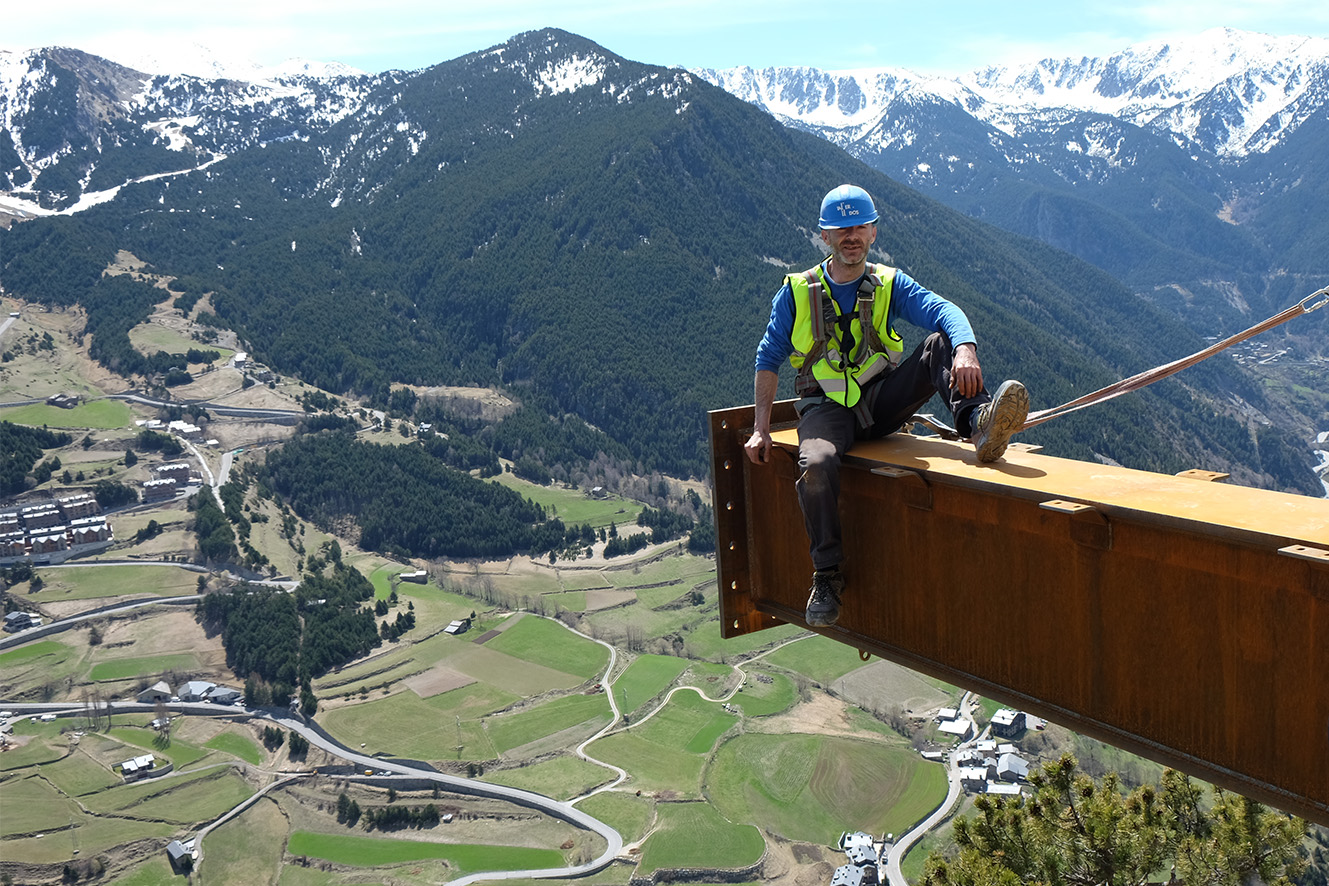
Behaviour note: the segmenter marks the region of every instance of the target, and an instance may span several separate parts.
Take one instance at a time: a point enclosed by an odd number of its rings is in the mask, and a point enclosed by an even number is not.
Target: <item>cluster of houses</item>
[[[1004,708],[995,713],[990,722],[990,733],[997,738],[978,740],[960,748],[954,755],[954,764],[957,768],[962,788],[969,793],[985,793],[1018,796],[1021,792],[1021,784],[1027,781],[1030,765],[1021,755],[1017,746],[1010,742],[998,742],[999,738],[1018,739],[1029,726],[1024,712]],[[938,730],[944,734],[953,735],[962,740],[968,737],[973,724],[954,709],[942,708],[937,713]],[[942,759],[944,755],[938,751],[925,755],[932,759]]]
[[[848,863],[837,868],[832,877],[831,886],[874,886],[881,882],[879,870],[886,852],[893,842],[893,835],[888,834],[882,842],[876,842],[871,835],[861,832],[841,833],[837,846],[847,855]]]
[[[39,563],[58,562],[74,554],[109,546],[113,540],[113,532],[94,496],[89,493],[81,493],[0,512],[0,565],[8,565],[29,558]]]
[[[186,682],[173,692],[169,684],[164,681],[160,681],[136,695],[140,703],[154,704],[158,702],[209,702],[217,704],[234,704],[242,698],[243,694],[239,689],[222,686],[206,681],[195,680]]]
[[[958,769],[962,788],[970,793],[984,793],[1017,796],[1021,793],[1021,784],[1027,780],[1029,772],[1029,763],[1020,755],[1017,746],[1007,743],[1000,744],[993,740],[984,740],[975,743],[973,747],[960,750],[955,757],[955,764]]]
[[[135,420],[136,426],[158,432],[167,431],[186,440],[193,442],[201,442],[214,447],[219,445],[219,441],[211,438],[205,439],[205,431],[202,427],[183,420],[175,420],[164,423],[157,419]]]
[[[156,466],[153,470],[153,477],[143,483],[143,498],[144,502],[168,500],[175,497],[178,492],[195,482],[190,466],[185,462],[176,462]]]

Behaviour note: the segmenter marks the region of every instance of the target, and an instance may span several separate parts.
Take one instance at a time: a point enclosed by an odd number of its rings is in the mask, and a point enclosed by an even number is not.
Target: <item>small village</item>
[[[990,794],[1014,799],[1023,795],[1031,766],[1014,742],[1029,729],[1043,730],[1045,722],[1020,711],[1004,708],[994,712],[987,728],[975,735],[976,725],[961,709],[942,707],[930,717],[939,734],[952,737],[956,743],[948,748],[921,750],[923,758],[948,765],[952,789],[944,805],[948,807],[959,801],[960,795]],[[939,810],[907,835],[885,834],[878,838],[861,831],[843,832],[836,845],[846,855],[847,863],[836,868],[829,886],[877,886],[890,881],[886,874],[891,854],[902,855],[944,810]]]

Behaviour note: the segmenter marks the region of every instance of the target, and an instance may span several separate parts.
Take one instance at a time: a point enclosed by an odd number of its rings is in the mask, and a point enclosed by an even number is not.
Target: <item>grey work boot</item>
[[[1000,385],[989,403],[979,407],[972,422],[972,438],[979,462],[990,463],[1000,458],[1006,450],[1011,437],[1022,429],[1028,413],[1028,393],[1020,381],[1008,380]]]
[[[829,626],[835,624],[839,617],[841,597],[844,586],[844,579],[839,569],[835,567],[827,570],[818,570],[814,572],[808,601],[805,614],[805,622],[810,626]]]

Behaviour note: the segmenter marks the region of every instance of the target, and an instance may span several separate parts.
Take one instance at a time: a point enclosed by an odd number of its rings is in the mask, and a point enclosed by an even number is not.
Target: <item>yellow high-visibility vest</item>
[[[848,319],[848,339],[843,330],[844,317],[836,300],[832,297],[821,265],[787,278],[795,305],[790,362],[798,371],[794,389],[800,397],[820,393],[848,407],[858,404],[863,384],[898,362],[903,352],[903,341],[887,323],[895,269],[885,265],[871,264],[859,284],[857,309]]]

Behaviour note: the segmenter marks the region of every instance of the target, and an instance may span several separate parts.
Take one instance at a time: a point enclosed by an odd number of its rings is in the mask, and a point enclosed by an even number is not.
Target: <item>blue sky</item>
[[[627,58],[648,63],[692,67],[807,65],[827,69],[894,66],[928,73],[955,74],[989,65],[1066,56],[1103,55],[1141,41],[1179,37],[1222,26],[1273,34],[1329,37],[1329,4],[1319,0],[1225,0],[1158,2],[1139,0],[1066,0],[1006,3],[970,0],[820,4],[799,0],[735,0],[724,5],[706,0],[631,0],[616,7],[603,0],[499,0],[461,3],[454,0],[229,0],[216,4],[181,3],[177,0],[50,0],[9,5],[0,23],[0,47],[11,49],[53,45],[71,46],[109,57],[141,57],[145,47],[157,46],[162,57],[192,44],[208,46],[224,57],[248,59],[268,66],[293,57],[345,63],[366,71],[421,68],[491,46],[523,31],[552,26],[580,34]]]

